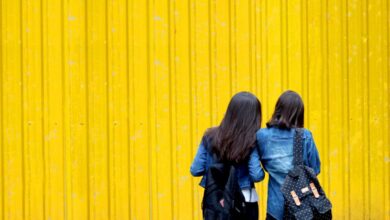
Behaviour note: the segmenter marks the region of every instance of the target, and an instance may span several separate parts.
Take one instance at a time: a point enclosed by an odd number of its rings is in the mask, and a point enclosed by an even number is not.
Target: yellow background
[[[390,191],[389,58],[390,2],[386,0],[169,0],[133,1],[117,0],[1,0],[1,13],[0,144],[0,219],[201,219],[201,207],[202,189],[198,186],[199,178],[190,177],[189,168],[205,128],[219,124],[230,98],[237,91],[252,91],[263,103],[263,123],[269,119],[278,96],[286,89],[293,89],[301,94],[305,103],[305,126],[312,131],[319,150],[322,163],[321,182],[333,205],[334,219],[390,219]],[[265,219],[266,181],[256,185],[260,195],[260,217]]]

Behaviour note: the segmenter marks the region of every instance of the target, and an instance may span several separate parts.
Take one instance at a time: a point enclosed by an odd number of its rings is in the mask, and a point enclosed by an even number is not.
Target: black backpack
[[[303,164],[303,145],[302,141],[303,137],[303,129],[296,129],[296,132],[294,136],[293,155],[293,163],[294,167],[288,174],[281,188],[284,199],[284,219],[325,219],[323,220],[332,219],[332,214],[331,210],[332,206],[331,203],[326,196],[313,170]]]
[[[244,217],[246,212],[245,201],[244,195],[243,195],[238,183],[237,171],[235,166],[231,164],[221,163],[214,163],[208,169],[205,189],[203,198],[202,205],[203,216],[205,220],[226,220],[245,219]],[[223,208],[220,202],[222,198],[224,201],[224,205]]]

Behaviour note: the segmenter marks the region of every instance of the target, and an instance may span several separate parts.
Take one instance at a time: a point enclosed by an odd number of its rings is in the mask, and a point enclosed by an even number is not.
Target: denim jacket
[[[260,160],[262,165],[269,175],[268,190],[267,213],[274,217],[276,219],[282,219],[283,217],[284,199],[280,189],[288,172],[293,168],[293,138],[295,133],[295,129],[280,129],[276,127],[272,127],[270,128],[264,128],[259,130],[256,135],[257,137],[257,146],[259,150],[259,154],[251,154],[250,160],[258,161]],[[311,133],[308,129],[304,129],[303,136],[303,156],[304,164],[312,168],[318,176],[320,172],[320,161],[318,152]],[[262,169],[259,164],[258,169]]]
[[[200,186],[205,187],[208,168],[212,164],[216,162],[214,158],[212,153],[208,150],[210,141],[207,137],[204,136],[199,146],[197,153],[191,166],[190,171],[193,176],[203,176],[200,183]],[[246,163],[242,163],[237,165],[238,178],[238,182],[241,189],[252,188],[254,182],[258,182],[262,180],[265,175],[262,169],[256,169],[259,165],[258,156],[256,161],[256,156],[249,156],[254,160],[250,160]],[[251,154],[258,154],[256,149],[254,148]]]

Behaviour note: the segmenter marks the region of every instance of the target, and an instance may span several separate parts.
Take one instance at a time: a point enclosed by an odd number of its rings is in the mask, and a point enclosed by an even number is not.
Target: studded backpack
[[[287,175],[281,189],[284,199],[284,215],[283,219],[302,219],[306,220],[313,219],[323,219],[325,220],[332,219],[332,214],[331,210],[332,206],[330,201],[326,196],[319,182],[313,169],[303,164],[303,130],[298,128],[295,133],[294,137],[293,152],[293,163],[294,167]]]

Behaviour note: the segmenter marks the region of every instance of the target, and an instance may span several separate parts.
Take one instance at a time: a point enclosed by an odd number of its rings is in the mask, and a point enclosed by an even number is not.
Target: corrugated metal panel
[[[238,91],[247,90],[256,94],[263,104],[264,122],[270,117],[277,98],[285,89],[293,89],[302,94],[306,107],[306,126],[313,132],[322,160],[320,179],[334,206],[335,219],[390,219],[390,191],[389,64],[389,0],[381,0],[240,1],[200,0],[181,1],[69,0],[64,1],[32,0],[12,1],[2,0],[1,5],[1,79],[0,112],[1,118],[0,219],[201,219],[201,207],[202,189],[198,186],[199,178],[191,178],[189,168],[201,137],[206,128],[219,124],[231,95]],[[265,182],[256,185],[260,194],[261,218],[265,216],[266,186]]]

